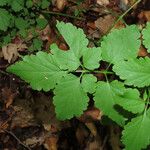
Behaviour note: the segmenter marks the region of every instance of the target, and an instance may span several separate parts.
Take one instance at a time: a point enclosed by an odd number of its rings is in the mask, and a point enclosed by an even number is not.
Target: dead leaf
[[[67,1],[65,0],[56,0],[56,6],[59,10],[63,10],[67,3]]]
[[[64,43],[60,43],[59,46],[60,49],[65,51],[68,50],[68,46]]]
[[[150,11],[142,11],[138,16],[138,18],[143,20],[144,21],[150,21]]]
[[[8,61],[10,64],[10,62],[14,62],[19,56],[19,55],[18,51],[22,51],[22,50],[27,48],[26,44],[21,44],[23,43],[16,44],[10,43],[7,45],[2,47],[2,51],[4,59]]]
[[[35,121],[33,112],[31,107],[29,106],[33,104],[29,101],[25,99],[16,99],[13,107],[14,108],[16,113],[12,120],[11,127],[12,128],[18,127],[22,127],[22,128],[34,125],[36,125],[36,121]]]
[[[119,8],[125,11],[128,9],[129,5],[129,1],[127,0],[120,0],[119,4]]]
[[[109,0],[97,0],[97,4],[105,6],[109,4]]]
[[[2,91],[2,96],[4,100],[5,106],[7,108],[13,103],[15,96],[16,98],[17,92],[14,92],[10,89],[6,87],[7,88],[3,88]]]
[[[98,109],[96,108],[93,108],[86,110],[83,115],[79,118],[80,121],[85,122],[90,122],[100,120],[102,116],[102,112]]]
[[[110,140],[109,141],[111,144],[112,150],[121,150],[120,146],[121,148],[120,137],[120,128],[117,126],[110,126],[109,129],[110,127],[109,131],[110,129],[110,133],[109,137],[110,135]]]
[[[115,20],[115,18],[111,15],[106,15],[105,17],[101,17],[99,18],[95,21],[95,25],[100,31],[103,35],[106,34],[111,27]]]
[[[125,24],[121,21],[120,21],[116,23],[114,27],[116,29],[118,29],[125,28]]]
[[[143,57],[147,56],[148,54],[147,50],[142,46],[141,46],[138,53],[138,56]]]
[[[51,136],[53,137],[49,137],[45,140],[44,147],[48,150],[57,150],[57,145],[58,137],[56,136]]]
[[[42,145],[43,144],[45,139],[45,135],[43,134],[39,135],[41,136],[34,136],[30,138],[27,138],[23,143],[28,146],[33,147],[37,146],[38,145]]]

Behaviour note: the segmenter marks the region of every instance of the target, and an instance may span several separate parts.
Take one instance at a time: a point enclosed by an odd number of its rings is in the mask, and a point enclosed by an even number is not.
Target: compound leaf
[[[86,92],[83,91],[80,81],[80,78],[77,77],[73,75],[70,74],[61,79],[61,80],[56,87],[54,91],[55,96],[54,97],[54,102],[56,114],[59,119],[63,120],[72,118],[74,116],[80,116],[83,112],[83,111],[87,109],[88,101],[89,99],[86,93]]]
[[[0,2],[0,6],[3,6],[9,3],[10,0],[1,0]]]
[[[87,52],[83,54],[83,63],[84,67],[88,69],[93,70],[99,67],[100,66],[99,62],[102,58],[101,57],[101,51],[100,47],[97,48],[95,47],[91,48],[89,48]]]
[[[56,84],[61,78],[62,76],[66,75],[66,72],[61,70],[55,61],[54,56],[46,53],[44,52],[38,52],[36,55],[26,56],[23,58],[23,61],[18,62],[15,64],[7,68],[7,72],[8,71],[17,75],[21,77],[21,79],[25,80],[27,82],[31,85],[33,89],[39,90],[43,89],[45,91],[49,91],[49,90],[54,88]]]
[[[4,9],[0,8],[0,30],[6,31],[9,25],[11,20],[11,15],[8,13],[9,12]]]
[[[82,80],[81,84],[82,82],[82,87],[84,91],[90,93],[90,94],[94,93],[96,89],[96,84],[97,86],[96,81],[97,83],[97,78],[91,74],[85,74],[82,76]]]
[[[119,75],[121,79],[125,80],[125,84],[129,85],[133,85],[139,87],[149,86],[150,84],[150,58],[146,57],[147,58],[133,59],[126,61],[121,61],[115,64],[113,68],[114,72],[118,75]]]
[[[80,58],[85,52],[87,48],[86,48],[88,44],[88,41],[85,34],[84,34],[83,30],[72,25],[71,23],[57,22],[57,25],[56,25],[60,33],[64,38],[68,45],[69,45],[71,51],[72,50],[74,53],[75,57]]]
[[[145,113],[144,114],[137,117],[131,120],[131,122],[130,122],[126,125],[125,125],[123,133],[122,140],[123,144],[125,144],[125,146],[126,150],[138,150],[145,149],[150,143],[150,120],[149,116]]]
[[[79,59],[76,58],[74,54],[71,50],[67,51],[64,51],[60,50],[56,44],[52,44],[50,47],[51,51],[51,53],[55,55],[56,57],[55,56],[55,61],[58,63],[61,68],[65,70],[66,69],[68,69],[70,71],[76,70],[80,65],[80,63]]]
[[[12,9],[16,12],[20,11],[24,8],[23,3],[24,5],[24,0],[13,0],[10,5],[11,5]]]
[[[98,108],[106,115],[114,121],[118,123],[118,124],[122,126],[125,122],[125,118],[117,112],[114,108],[114,106],[116,103],[115,101],[123,95],[125,91],[125,89],[122,83],[115,80],[116,81],[114,81],[110,83],[101,81],[99,82],[98,83],[95,94],[94,95],[95,106]]]
[[[27,20],[24,19],[20,17],[21,18],[16,18],[15,21],[15,25],[18,29],[22,30],[20,29],[26,29],[30,26]]]
[[[150,35],[149,37],[150,33],[150,22],[148,22],[145,28],[145,30],[144,28],[142,32],[143,36],[143,43],[144,45],[147,49],[150,54],[150,45],[149,40],[150,42]]]
[[[116,99],[116,103],[120,105],[125,109],[133,113],[140,113],[144,110],[145,106],[145,103],[142,99],[141,101],[140,95],[138,90],[129,88],[127,89],[126,90],[126,91],[123,96],[118,99]]]
[[[104,38],[101,44],[102,54],[103,61],[104,60],[108,62],[113,63],[117,62],[121,60],[132,58],[136,58],[139,50],[140,44],[140,39],[139,41],[140,35],[140,33],[137,26],[133,25],[129,26],[126,26],[128,27],[119,30],[117,29],[113,30],[111,33],[104,37]]]

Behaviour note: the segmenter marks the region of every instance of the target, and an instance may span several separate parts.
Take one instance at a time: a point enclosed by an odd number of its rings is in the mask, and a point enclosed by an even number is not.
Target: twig
[[[16,139],[18,143],[24,147],[29,150],[31,150],[29,147],[22,142],[20,140],[14,133],[5,129],[2,129]]]
[[[138,0],[128,9],[120,16],[119,17],[113,24],[109,30],[108,29],[108,34],[120,20],[122,20],[125,15],[131,10],[139,3],[142,1],[140,0]]]
[[[0,74],[3,74],[9,76],[9,73],[6,72],[2,70],[0,70]]]
[[[67,17],[74,19],[82,20],[86,20],[83,18],[74,16],[62,13],[50,11],[42,11],[42,13],[55,15]]]

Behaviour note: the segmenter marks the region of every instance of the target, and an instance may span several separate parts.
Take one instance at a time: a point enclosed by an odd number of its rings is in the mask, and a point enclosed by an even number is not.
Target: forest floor
[[[101,123],[101,112],[93,107],[89,109],[79,118],[75,118],[65,121],[60,121],[56,119],[54,108],[52,101],[53,96],[51,92],[40,92],[32,90],[30,86],[15,75],[6,72],[7,67],[20,59],[19,54],[25,55],[29,53],[25,49],[12,53],[8,51],[7,57],[0,48],[0,150],[58,150],[56,149],[64,150],[119,150],[123,149],[123,145],[120,142],[121,128],[115,124]],[[60,49],[67,50],[68,48],[64,40],[58,34],[56,27],[56,20],[67,22],[70,22],[74,25],[83,29],[89,40],[91,45],[96,45],[99,40],[110,31],[111,27],[120,16],[125,13],[125,15],[120,21],[115,24],[115,28],[121,28],[125,27],[125,24],[136,24],[143,27],[147,21],[150,21],[150,0],[143,0],[132,8],[129,12],[126,13],[134,4],[136,0],[53,0],[48,14],[46,11],[47,15],[51,16],[48,26],[42,31],[41,38],[45,42],[44,49],[49,50],[49,45],[56,42]],[[13,44],[23,43],[20,38],[16,37],[13,41]],[[139,51],[140,56],[146,55],[144,48]]]

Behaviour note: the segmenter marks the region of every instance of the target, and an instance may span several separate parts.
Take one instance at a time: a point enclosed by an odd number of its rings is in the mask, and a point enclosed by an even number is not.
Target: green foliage
[[[143,112],[145,107],[145,103],[140,97],[139,91],[136,89],[127,88],[124,94],[124,95],[116,99],[116,103],[123,107],[125,109],[133,113],[141,113]]]
[[[8,68],[8,71],[14,73],[19,76],[24,80],[30,83],[33,89],[39,90],[43,89],[45,91],[49,91],[49,90],[54,88],[56,84],[61,78],[63,76],[66,74],[66,71],[61,70],[60,67],[55,60],[55,55],[50,55],[46,53],[42,52],[38,52],[36,55],[26,56],[23,59],[23,61],[19,62],[12,66]]]
[[[146,148],[149,143],[150,145],[150,129],[149,131],[150,123],[150,110],[148,115],[146,112],[143,114],[131,120],[132,121],[128,123],[124,128],[122,139],[123,143],[126,145],[126,149],[129,150],[137,150]]]
[[[82,80],[81,84],[82,82],[82,87],[84,91],[90,93],[91,94],[95,92],[97,84],[96,85],[97,79],[97,78],[91,74],[85,74],[82,76]]]
[[[148,22],[145,29],[144,28],[142,32],[143,36],[143,40],[144,38],[143,43],[145,47],[146,47],[148,52],[150,53],[150,44],[149,43],[150,39],[150,35],[149,37],[150,33],[150,23]]]
[[[150,110],[149,106],[150,102],[150,57],[141,58],[137,58],[138,52],[140,45],[140,33],[138,29],[135,25],[129,26],[123,29],[111,31],[111,33],[104,37],[100,47],[88,48],[88,41],[82,29],[75,27],[71,23],[57,22],[57,29],[64,38],[69,47],[68,51],[61,51],[55,43],[50,46],[51,53],[49,54],[45,52],[39,52],[35,55],[25,56],[23,60],[7,68],[7,71],[14,73],[30,84],[33,89],[38,90],[43,90],[45,91],[54,90],[54,104],[57,117],[62,120],[69,119],[75,116],[79,116],[87,109],[89,100],[92,95],[96,107],[100,109],[103,113],[118,124],[123,127],[123,132],[122,141],[125,146],[126,150],[140,150],[150,144],[150,135],[149,131],[150,121]],[[99,69],[102,60],[110,63],[105,70]],[[106,80],[101,81],[94,75],[97,74],[104,74]],[[148,41],[149,37],[146,33],[147,27],[142,32],[145,41]],[[35,47],[38,51],[42,46],[37,41]],[[114,73],[121,79],[112,81],[114,78]],[[113,71],[109,70],[108,71],[110,64],[113,64]],[[109,78],[108,74],[113,74],[112,78]],[[149,45],[144,45],[148,48]],[[6,40],[9,40],[9,36]],[[134,87],[139,87],[139,89]]]
[[[100,81],[97,86],[96,91],[94,95],[95,106],[101,110],[102,110],[102,112],[116,122],[120,125],[123,126],[125,123],[125,118],[117,112],[114,108],[114,106],[116,103],[115,101],[121,97],[122,97],[125,90],[125,89],[122,83],[118,82],[119,81],[114,81],[110,83],[106,82]]]
[[[93,48],[89,48],[88,52],[84,53],[83,58],[83,63],[84,67],[90,70],[93,70],[99,68],[100,64],[99,63],[100,60],[102,60],[101,55],[101,49],[99,48],[94,48],[96,47]]]
[[[42,11],[47,10],[49,7],[51,2],[48,0],[35,0],[37,1],[29,0],[1,0],[0,3],[0,36],[0,45],[2,45],[2,46],[7,44],[7,42],[5,42],[5,37],[7,37],[10,33],[10,38],[12,39],[18,36],[21,38],[23,38],[24,41],[28,42],[28,40],[30,41],[29,43],[31,44],[32,50],[41,50],[40,46],[39,41],[35,43],[34,39],[38,37],[40,32],[39,31],[45,28],[48,24],[48,22]],[[32,34],[31,31],[30,32],[31,29],[35,31],[38,34],[36,35]],[[38,43],[38,49],[37,46],[34,48],[33,49],[34,46],[33,45],[37,45]],[[30,36],[30,40],[29,38]]]
[[[83,111],[87,109],[87,107],[89,99],[86,92],[84,91],[80,82],[80,78],[77,77],[71,74],[68,74],[68,75],[62,78],[56,87],[54,91],[55,96],[54,97],[54,102],[56,113],[58,118],[62,120],[67,119],[69,119],[73,117],[74,116],[80,116],[83,112]]]
[[[117,62],[121,60],[124,60],[132,58],[136,58],[140,47],[140,42],[139,37],[140,39],[140,33],[137,26],[133,25],[132,25],[120,30],[114,29],[111,33],[104,37],[102,42],[101,45],[103,61],[104,60],[108,62],[113,63]]]
[[[0,30],[6,31],[10,23],[11,19],[11,15],[4,9],[0,8]]]
[[[125,80],[125,84],[130,85],[136,86],[139,87],[149,86],[150,84],[150,58],[146,57],[145,58],[135,59],[131,59],[127,61],[121,61],[115,64],[113,69],[116,74],[120,76],[121,79]]]

